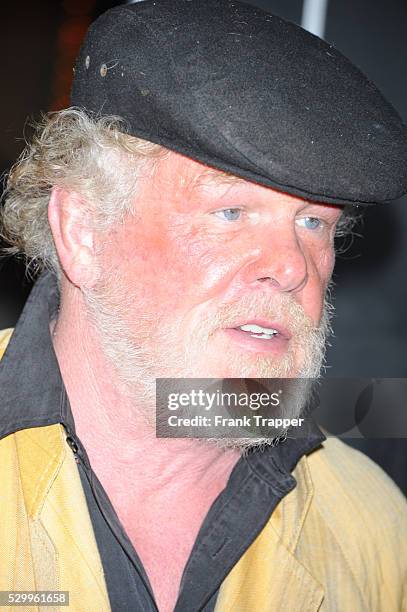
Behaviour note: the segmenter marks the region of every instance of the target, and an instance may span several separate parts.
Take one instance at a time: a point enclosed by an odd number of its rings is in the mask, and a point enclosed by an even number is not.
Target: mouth
[[[277,355],[281,355],[286,352],[291,336],[287,329],[283,328],[282,326],[271,321],[263,320],[248,320],[237,322],[230,327],[223,330],[232,341],[247,350],[251,350],[257,352],[271,352]]]

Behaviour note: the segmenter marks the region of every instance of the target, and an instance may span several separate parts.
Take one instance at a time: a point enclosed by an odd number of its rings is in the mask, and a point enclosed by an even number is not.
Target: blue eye
[[[220,219],[221,218],[224,220],[231,221],[235,221],[239,219],[241,215],[242,211],[240,208],[228,208],[230,209],[225,209],[218,211],[217,210],[214,214],[217,216],[221,215]]]
[[[319,218],[311,217],[305,217],[301,219],[298,221],[302,221],[306,229],[315,230],[320,228],[322,223],[320,219]]]

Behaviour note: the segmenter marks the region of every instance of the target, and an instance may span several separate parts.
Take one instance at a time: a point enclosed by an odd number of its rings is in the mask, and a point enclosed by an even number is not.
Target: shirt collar
[[[43,273],[34,286],[17,324],[6,351],[0,363],[0,385],[2,400],[0,407],[0,438],[21,429],[62,423],[70,434],[75,432],[74,421],[53,346],[50,329],[50,323],[57,315],[59,304],[59,290],[55,276],[48,271]],[[274,447],[267,447],[263,450],[256,449],[248,453],[245,458],[255,472],[273,486],[281,487],[282,483],[293,484],[291,472],[302,456],[309,453],[320,445],[326,438],[310,417],[307,421],[307,432],[302,427],[301,436],[290,436],[283,442]]]
[[[49,272],[44,272],[34,286],[22,312],[0,364],[0,384],[1,394],[0,415],[0,439],[18,430],[33,427],[62,423],[71,431],[74,427],[72,414],[69,408],[65,390],[51,338],[50,321],[56,317],[59,304],[59,292],[55,276]]]
[[[268,446],[263,449],[257,448],[249,452],[246,459],[252,469],[264,480],[268,482],[268,484],[277,489],[284,489],[295,485],[295,480],[291,473],[294,469],[301,458],[318,448],[326,438],[311,416],[307,416],[303,425],[300,431],[294,429],[288,433],[287,438],[278,443],[276,446]]]

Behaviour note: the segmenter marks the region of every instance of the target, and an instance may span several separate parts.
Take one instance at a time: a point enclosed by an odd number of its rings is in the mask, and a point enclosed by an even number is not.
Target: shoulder
[[[356,546],[359,550],[354,556],[361,554],[363,558],[370,558],[372,562],[378,555],[382,558],[390,553],[399,564],[398,571],[407,572],[407,500],[395,483],[379,466],[363,453],[352,448],[340,440],[332,437],[327,439],[319,449],[307,457],[307,461],[313,486],[312,508],[319,524],[324,525],[344,548],[352,549]]]
[[[367,456],[335,438],[328,438],[319,449],[308,455],[306,460],[313,487],[312,499],[304,526],[302,547],[306,562],[323,583],[339,583],[342,591],[341,595],[334,590],[334,598],[348,593],[350,599],[358,595],[365,603],[365,609],[394,611],[404,609],[407,599],[407,500],[389,476]],[[334,609],[336,604],[332,600],[330,609]]]
[[[340,494],[356,507],[367,506],[379,516],[383,514],[399,516],[407,522],[407,500],[392,479],[385,473],[383,469],[363,453],[351,447],[336,437],[329,437],[318,450],[308,456],[308,462],[317,497],[330,495],[336,492],[335,497]]]
[[[13,329],[9,328],[11,329],[0,330],[0,359],[1,359],[5,351],[9,341],[13,332]]]

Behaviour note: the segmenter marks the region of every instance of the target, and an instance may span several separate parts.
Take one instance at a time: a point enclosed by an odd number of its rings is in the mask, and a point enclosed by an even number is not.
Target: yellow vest
[[[320,449],[301,459],[293,472],[298,484],[278,505],[264,528],[222,583],[215,612],[336,612],[407,612],[407,505],[404,496],[380,468],[365,456],[336,439],[330,437]],[[107,612],[110,608],[103,570],[76,463],[65,438],[63,425],[58,424],[18,431],[0,440],[0,590],[66,590],[70,592],[70,607],[46,609],[76,612]],[[11,332],[0,334],[0,358]],[[6,608],[15,612],[41,610],[36,606]]]

